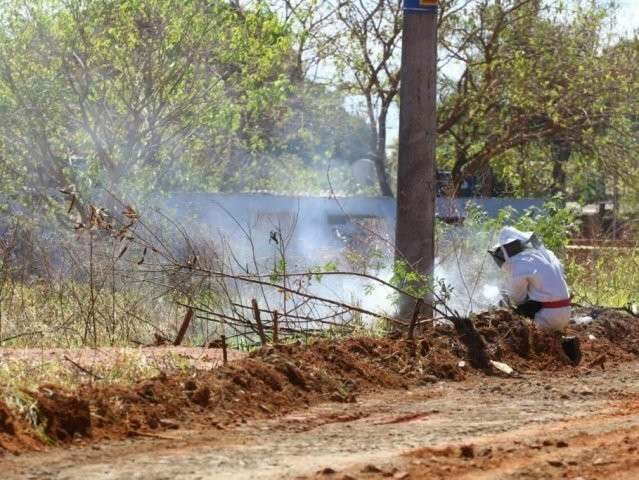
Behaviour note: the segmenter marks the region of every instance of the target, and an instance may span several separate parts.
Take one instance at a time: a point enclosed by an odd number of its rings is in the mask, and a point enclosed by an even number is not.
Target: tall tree
[[[122,185],[132,189],[167,188],[183,182],[199,182],[198,171],[210,178],[226,170],[239,143],[244,151],[261,150],[272,139],[271,130],[280,118],[289,90],[286,70],[290,57],[290,35],[269,10],[237,11],[224,2],[163,0],[108,0],[100,2],[4,0],[0,36],[0,133],[4,140],[6,156],[27,166],[32,185],[45,194],[41,187],[101,180],[113,190]],[[234,173],[243,167],[244,157],[230,168]]]
[[[483,193],[492,194],[498,179],[509,189],[512,178],[499,178],[507,164],[510,175],[526,166],[521,153],[533,150],[552,186],[546,193],[566,191],[568,163],[576,153],[594,156],[605,154],[597,146],[603,132],[633,111],[638,96],[628,89],[636,88],[636,52],[612,48],[617,41],[609,27],[615,9],[587,0],[576,0],[568,10],[564,3],[545,0],[441,0],[439,20],[439,93],[438,132],[440,136],[438,160],[441,167],[451,167],[457,187],[468,177],[487,175]],[[327,27],[340,46],[333,58],[338,73],[336,81],[349,93],[364,103],[364,115],[370,127],[370,152],[375,161],[380,193],[392,195],[386,134],[389,110],[397,99],[399,84],[399,45],[401,34],[401,1],[362,0],[342,3],[336,11],[336,22]]]
[[[400,71],[399,72],[402,22],[402,0],[383,0],[367,1],[363,0],[355,2],[343,2],[337,10],[337,18],[341,27],[339,39],[340,43],[335,59],[339,74],[341,87],[346,93],[363,97],[366,115],[370,131],[370,149],[376,169],[380,192],[385,196],[393,196],[387,164],[387,124],[389,111],[399,93]]]
[[[560,8],[545,3],[518,1],[492,3],[487,0],[477,7],[477,34],[466,37],[462,48],[457,42],[457,54],[464,62],[464,71],[454,87],[450,86],[441,111],[440,133],[445,135],[454,150],[453,171],[458,180],[489,167],[492,161],[519,147],[532,144],[549,145],[552,185],[551,192],[565,192],[566,164],[574,151],[595,153],[596,142],[592,141],[617,118],[623,118],[633,110],[634,98],[627,95],[636,83],[637,72],[632,56],[616,54],[610,48],[612,39],[606,33],[607,10],[586,3],[569,15]]]

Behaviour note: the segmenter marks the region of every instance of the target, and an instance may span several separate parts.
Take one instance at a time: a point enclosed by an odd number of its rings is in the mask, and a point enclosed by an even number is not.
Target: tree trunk
[[[388,173],[386,165],[386,122],[388,110],[388,107],[383,107],[378,119],[378,126],[375,145],[375,155],[374,160],[380,191],[383,196],[390,197],[394,196],[390,185]]]
[[[495,196],[495,191],[496,179],[491,167],[488,164],[483,170],[480,175],[481,182],[479,191],[482,197],[490,197]]]
[[[572,152],[572,148],[570,144],[563,140],[560,139],[552,141],[551,147],[553,164],[553,185],[551,190],[551,194],[566,193],[566,179],[565,166],[570,158]]]
[[[461,186],[464,179],[462,169],[466,164],[468,160],[466,155],[464,151],[458,150],[456,153],[456,158],[451,173],[452,178],[451,180],[451,184],[448,189],[448,193],[451,195],[456,196],[459,194],[459,190]]]

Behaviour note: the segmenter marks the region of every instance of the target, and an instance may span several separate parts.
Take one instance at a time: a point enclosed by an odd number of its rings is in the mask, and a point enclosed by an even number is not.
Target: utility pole
[[[400,102],[399,154],[397,188],[396,259],[407,262],[413,271],[429,276],[433,274],[435,241],[434,236],[436,189],[435,161],[436,129],[437,36],[438,0],[405,0],[404,6]],[[409,319],[415,308],[415,302],[404,297],[400,303],[400,317]],[[431,315],[432,296],[427,294],[422,314]]]

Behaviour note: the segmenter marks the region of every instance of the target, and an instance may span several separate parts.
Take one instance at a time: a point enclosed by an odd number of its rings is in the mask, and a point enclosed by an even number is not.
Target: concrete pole
[[[436,189],[435,161],[436,131],[437,37],[437,0],[405,0],[404,9],[400,101],[399,153],[397,187],[397,215],[396,234],[397,260],[406,261],[416,272],[431,276],[434,264],[434,232]],[[410,319],[416,303],[405,297],[400,303],[400,317]],[[427,294],[422,314],[429,315],[433,312],[427,305],[432,305],[432,297]]]

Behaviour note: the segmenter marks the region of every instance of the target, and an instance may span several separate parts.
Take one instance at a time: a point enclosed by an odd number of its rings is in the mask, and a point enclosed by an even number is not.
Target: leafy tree
[[[340,47],[335,54],[335,62],[339,77],[340,87],[349,94],[362,96],[365,104],[365,115],[370,131],[370,153],[375,164],[380,193],[385,196],[393,196],[387,164],[387,124],[389,111],[399,94],[400,70],[400,55],[402,20],[402,0],[374,0],[376,1],[343,2],[335,12],[341,28],[339,40]]]
[[[226,1],[136,0],[109,0],[90,2],[79,0],[2,0],[0,19],[0,135],[4,164],[0,172],[3,193],[10,193],[10,183],[23,185],[30,191],[28,202],[38,196],[45,204],[52,190],[73,183],[84,196],[97,187],[106,187],[129,198],[136,192],[183,190],[316,189],[325,184],[325,168],[330,159],[343,166],[366,153],[361,147],[364,124],[344,111],[342,96],[314,82],[301,80],[308,68],[300,65],[307,44],[319,45],[261,2],[246,8]]]
[[[51,188],[73,183],[85,193],[97,186],[128,192],[158,190],[236,190],[260,188],[293,191],[326,189],[325,169],[337,165],[339,188],[355,191],[346,166],[367,155],[376,163],[379,193],[392,196],[393,153],[389,154],[386,135],[389,113],[398,99],[402,11],[400,1],[319,2],[315,1],[249,2],[248,6],[224,1],[133,0],[89,2],[81,0],[0,0],[0,183],[4,194],[47,200]],[[438,162],[452,169],[458,183],[470,175],[486,175],[485,191],[524,195],[545,195],[563,191],[568,197],[588,201],[616,192],[621,199],[637,198],[637,41],[618,42],[607,27],[611,12],[592,1],[570,2],[577,9],[568,11],[560,3],[538,0],[442,0],[439,19],[440,53]],[[364,110],[361,119],[347,114],[343,97],[363,99]],[[323,83],[325,75],[333,73],[332,83]]]
[[[479,8],[477,35],[469,37],[463,51],[466,68],[453,90],[450,86],[441,111],[443,120],[440,129],[454,156],[452,163],[453,172],[458,179],[480,172],[494,162],[504,161],[504,156],[510,153],[530,152],[529,147],[546,150],[541,155],[548,159],[541,171],[551,188],[546,193],[566,192],[566,165],[574,152],[589,156],[602,154],[599,142],[606,130],[622,121],[633,111],[637,84],[636,53],[610,47],[612,40],[606,32],[607,9],[585,2],[569,15],[560,7],[553,7],[543,2],[512,1],[495,3],[485,2]],[[510,159],[521,163],[511,175],[527,168],[525,156],[513,155]]]
[[[274,12],[279,12],[281,21],[293,32],[293,78],[298,84],[309,80],[316,82],[322,78],[321,71],[325,65],[326,60],[337,53],[339,46],[332,31],[336,13],[342,2],[331,0],[269,0],[269,4]]]
[[[481,176],[484,194],[500,192],[522,195],[551,195],[559,192],[568,193],[579,185],[567,174],[576,169],[575,163],[593,162],[611,172],[613,159],[617,169],[631,170],[630,153],[636,138],[629,118],[636,109],[637,67],[636,48],[618,43],[609,26],[615,8],[592,1],[554,2],[542,0],[442,0],[438,22],[439,36],[439,70],[438,165],[452,169],[457,187],[466,177]],[[335,9],[335,21],[325,26],[339,47],[330,59],[336,72],[335,82],[352,96],[364,102],[363,116],[370,129],[370,154],[376,161],[379,190],[384,196],[392,194],[390,181],[393,158],[388,158],[386,131],[389,110],[397,99],[400,73],[399,48],[401,37],[401,2],[364,0],[357,2],[344,2]]]

